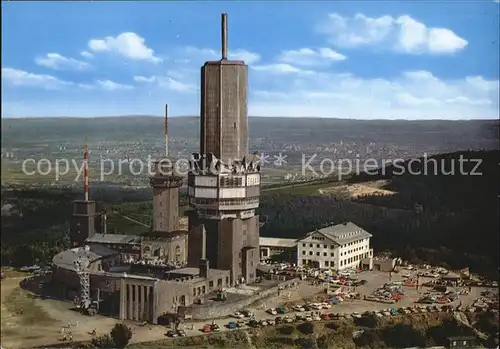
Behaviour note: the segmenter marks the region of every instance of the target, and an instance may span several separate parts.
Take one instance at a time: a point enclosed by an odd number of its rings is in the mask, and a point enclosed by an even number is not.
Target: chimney
[[[107,214],[105,213],[103,213],[102,218],[102,232],[103,234],[107,234]]]
[[[205,225],[201,225],[201,233],[202,235],[201,240],[202,248],[201,255],[201,259],[206,259],[206,230],[204,226]]]
[[[208,278],[209,274],[209,262],[206,258],[206,231],[204,225],[201,225],[201,235],[202,233],[201,240],[202,248],[201,255],[201,259],[199,263],[199,276],[203,278]]]
[[[227,29],[227,15],[226,13],[222,13],[221,20],[222,48],[222,60],[227,59],[227,34],[228,36]]]
[[[169,154],[168,147],[168,104],[165,104],[165,118],[164,123],[165,143],[165,155],[168,159],[168,152]]]

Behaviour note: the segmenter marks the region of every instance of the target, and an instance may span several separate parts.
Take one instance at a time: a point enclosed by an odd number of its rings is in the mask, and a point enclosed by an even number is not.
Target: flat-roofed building
[[[261,261],[269,260],[274,259],[282,261],[291,261],[295,262],[297,258],[297,239],[283,238],[259,237],[260,257]]]
[[[372,235],[352,222],[348,222],[319,229],[309,232],[306,237],[297,241],[297,266],[320,268],[328,268],[336,270],[340,270],[348,268],[355,268],[360,266],[361,261],[367,258],[373,258],[373,250],[370,246],[370,239]]]

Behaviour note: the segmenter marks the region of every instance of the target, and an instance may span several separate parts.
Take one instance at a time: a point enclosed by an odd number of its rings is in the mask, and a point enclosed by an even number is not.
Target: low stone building
[[[296,262],[297,258],[297,239],[282,238],[260,237],[259,239],[260,253],[260,257],[261,261],[264,261],[273,259],[285,262]]]

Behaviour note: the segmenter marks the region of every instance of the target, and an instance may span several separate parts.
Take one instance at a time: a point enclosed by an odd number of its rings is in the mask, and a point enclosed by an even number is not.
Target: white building
[[[339,224],[313,231],[307,234],[305,238],[298,240],[297,247],[297,265],[318,268],[328,268],[336,270],[341,270],[347,268],[354,268],[360,266],[361,261],[366,258],[373,259],[373,249],[370,248],[370,239],[372,235],[353,223],[349,223]]]

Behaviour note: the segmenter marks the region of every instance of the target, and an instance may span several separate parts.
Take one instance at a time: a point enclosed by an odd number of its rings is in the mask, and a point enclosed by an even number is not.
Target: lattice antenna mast
[[[90,277],[88,269],[90,262],[87,256],[80,256],[74,263],[77,274],[79,278],[80,284],[80,306],[84,308],[88,308],[91,302],[90,291]],[[88,250],[88,246],[86,246],[85,249]]]

